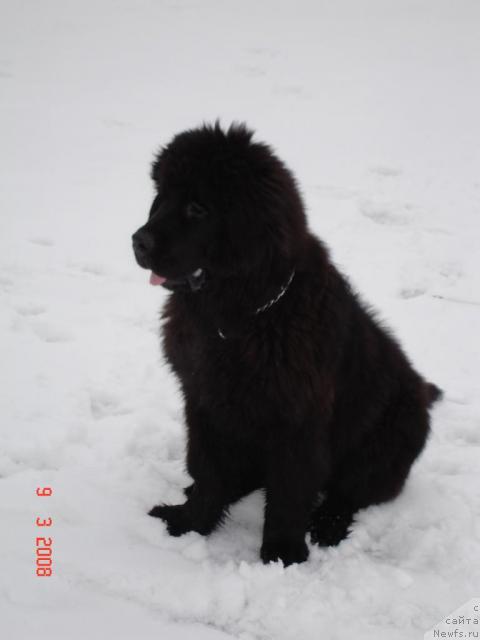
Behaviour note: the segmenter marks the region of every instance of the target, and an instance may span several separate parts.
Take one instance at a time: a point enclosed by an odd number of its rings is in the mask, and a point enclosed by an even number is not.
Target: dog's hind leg
[[[420,403],[403,401],[390,410],[381,425],[374,431],[369,433],[360,441],[335,464],[326,489],[326,498],[312,513],[309,530],[313,541],[323,546],[336,545],[347,536],[356,512],[360,509],[394,499],[401,491],[408,476],[411,466],[423,448],[429,431],[429,419],[427,409]]]

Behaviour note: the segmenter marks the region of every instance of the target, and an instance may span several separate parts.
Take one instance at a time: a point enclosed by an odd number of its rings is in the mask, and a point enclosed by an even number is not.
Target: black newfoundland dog
[[[395,498],[401,491],[412,464],[423,448],[429,431],[429,407],[440,394],[439,388],[426,382],[412,367],[400,347],[361,304],[347,282],[331,262],[325,246],[308,231],[304,207],[292,174],[267,145],[252,140],[252,132],[242,125],[233,125],[225,132],[218,124],[180,133],[158,155],[151,170],[156,192],[147,222],[132,237],[137,264],[151,271],[150,283],[172,290],[164,311],[163,345],[167,359],[182,385],[188,434],[187,467],[194,483],[186,489],[185,504],[155,506],[149,514],[162,519],[174,537],[193,530],[208,535],[221,521],[231,504],[258,488],[265,488],[266,500],[261,558],[265,562],[280,560],[286,565],[307,559],[306,532],[320,545],[337,545],[347,534],[357,510]]]

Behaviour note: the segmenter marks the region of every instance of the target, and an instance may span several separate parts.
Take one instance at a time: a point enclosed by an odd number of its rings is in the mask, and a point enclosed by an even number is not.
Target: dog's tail
[[[443,397],[443,391],[438,387],[435,384],[427,382],[426,384],[427,400],[427,406],[430,407],[437,401],[441,400]]]

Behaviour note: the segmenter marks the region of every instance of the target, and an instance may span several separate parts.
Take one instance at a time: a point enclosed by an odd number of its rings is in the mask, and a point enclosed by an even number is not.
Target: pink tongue
[[[160,276],[153,272],[151,272],[150,279],[150,284],[153,285],[161,285],[165,283],[167,279],[164,277]]]

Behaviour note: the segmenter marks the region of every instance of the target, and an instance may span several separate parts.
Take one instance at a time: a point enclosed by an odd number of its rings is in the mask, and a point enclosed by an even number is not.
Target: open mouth
[[[185,287],[189,287],[193,291],[197,291],[202,288],[205,281],[205,273],[202,268],[198,268],[192,273],[182,277],[176,278],[168,278],[151,271],[149,283],[154,286],[162,286],[170,290],[174,290]]]
[[[149,281],[151,285],[157,286],[165,284],[167,282],[167,278],[158,275],[152,271],[150,275],[150,279]]]

